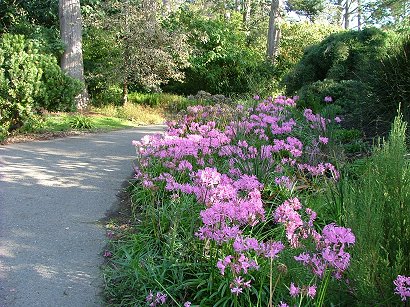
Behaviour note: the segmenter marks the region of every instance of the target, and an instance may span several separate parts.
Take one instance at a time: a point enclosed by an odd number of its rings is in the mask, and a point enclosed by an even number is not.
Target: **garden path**
[[[67,306],[74,307],[103,306],[101,295],[102,275],[99,268],[103,261],[101,254],[106,243],[103,225],[99,222],[117,201],[116,194],[120,191],[123,181],[132,175],[132,160],[135,156],[135,150],[131,144],[132,139],[140,139],[143,135],[163,130],[162,126],[148,126],[134,129],[44,141],[15,144],[0,147],[0,307],[23,306],[60,307]]]

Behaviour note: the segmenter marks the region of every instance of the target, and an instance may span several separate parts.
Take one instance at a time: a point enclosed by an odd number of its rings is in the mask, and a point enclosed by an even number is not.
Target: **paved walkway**
[[[162,126],[149,126],[136,129],[51,140],[17,144],[0,147],[0,306],[48,307],[46,306],[60,307],[67,306],[74,307],[103,306],[100,295],[102,282],[102,277],[99,268],[103,260],[101,254],[106,242],[104,229],[98,222],[113,205],[123,182],[132,175],[131,161],[136,156],[131,141],[149,133],[162,131]]]

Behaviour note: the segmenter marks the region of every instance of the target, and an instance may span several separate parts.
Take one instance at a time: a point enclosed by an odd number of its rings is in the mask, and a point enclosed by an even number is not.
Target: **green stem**
[[[317,305],[315,306],[320,307],[322,307],[323,306],[326,292],[330,278],[331,274],[331,270],[326,270],[325,272],[325,276],[321,285],[318,297]]]
[[[270,283],[269,287],[270,291],[269,303],[269,307],[273,307],[273,302],[272,304],[273,296],[273,286],[272,282],[273,266],[273,258],[271,258],[270,261]]]

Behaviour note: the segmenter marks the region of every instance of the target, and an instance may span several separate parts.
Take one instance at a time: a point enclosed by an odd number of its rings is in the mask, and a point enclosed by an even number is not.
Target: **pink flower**
[[[340,117],[339,118],[338,116],[334,118],[334,120],[336,123],[340,123],[342,121]]]
[[[329,139],[326,137],[319,136],[319,142],[325,144],[327,144]]]
[[[333,101],[333,98],[330,96],[326,96],[324,99],[325,102],[329,102],[329,103]]]
[[[292,297],[297,297],[295,296],[299,295],[300,291],[300,288],[296,287],[293,282],[290,285],[289,292]]]
[[[191,302],[187,301],[188,302],[185,302],[183,306],[186,307],[191,307]]]
[[[315,297],[316,293],[316,290],[317,288],[314,284],[313,286],[309,286],[307,289],[307,295],[311,298],[313,299]]]
[[[112,253],[110,251],[106,250],[105,250],[103,254],[103,257],[109,258],[112,257]]]
[[[231,292],[236,295],[238,296],[241,292],[242,294],[243,289],[239,287],[233,287],[232,289],[231,287]]]
[[[115,233],[112,231],[108,230],[106,233],[106,235],[109,239],[113,239],[115,237]]]
[[[149,293],[146,297],[146,302],[150,304],[148,305],[154,307],[156,306],[165,304],[167,296],[167,295],[161,292],[157,292],[155,296],[153,294],[151,290],[150,291]]]
[[[406,301],[409,296],[410,298],[410,277],[407,277],[399,274],[394,282],[395,287],[396,285],[395,292],[395,293],[401,296],[401,300],[404,301]]]

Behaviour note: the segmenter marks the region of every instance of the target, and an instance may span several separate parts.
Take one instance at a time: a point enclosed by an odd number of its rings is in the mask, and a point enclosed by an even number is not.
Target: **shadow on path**
[[[99,293],[102,282],[99,266],[102,262],[101,252],[105,244],[104,231],[98,222],[116,201],[116,195],[125,179],[132,175],[132,160],[135,156],[135,150],[130,141],[149,133],[161,132],[164,126],[149,126],[130,130],[37,142],[17,144],[0,147],[0,306],[103,306]]]

